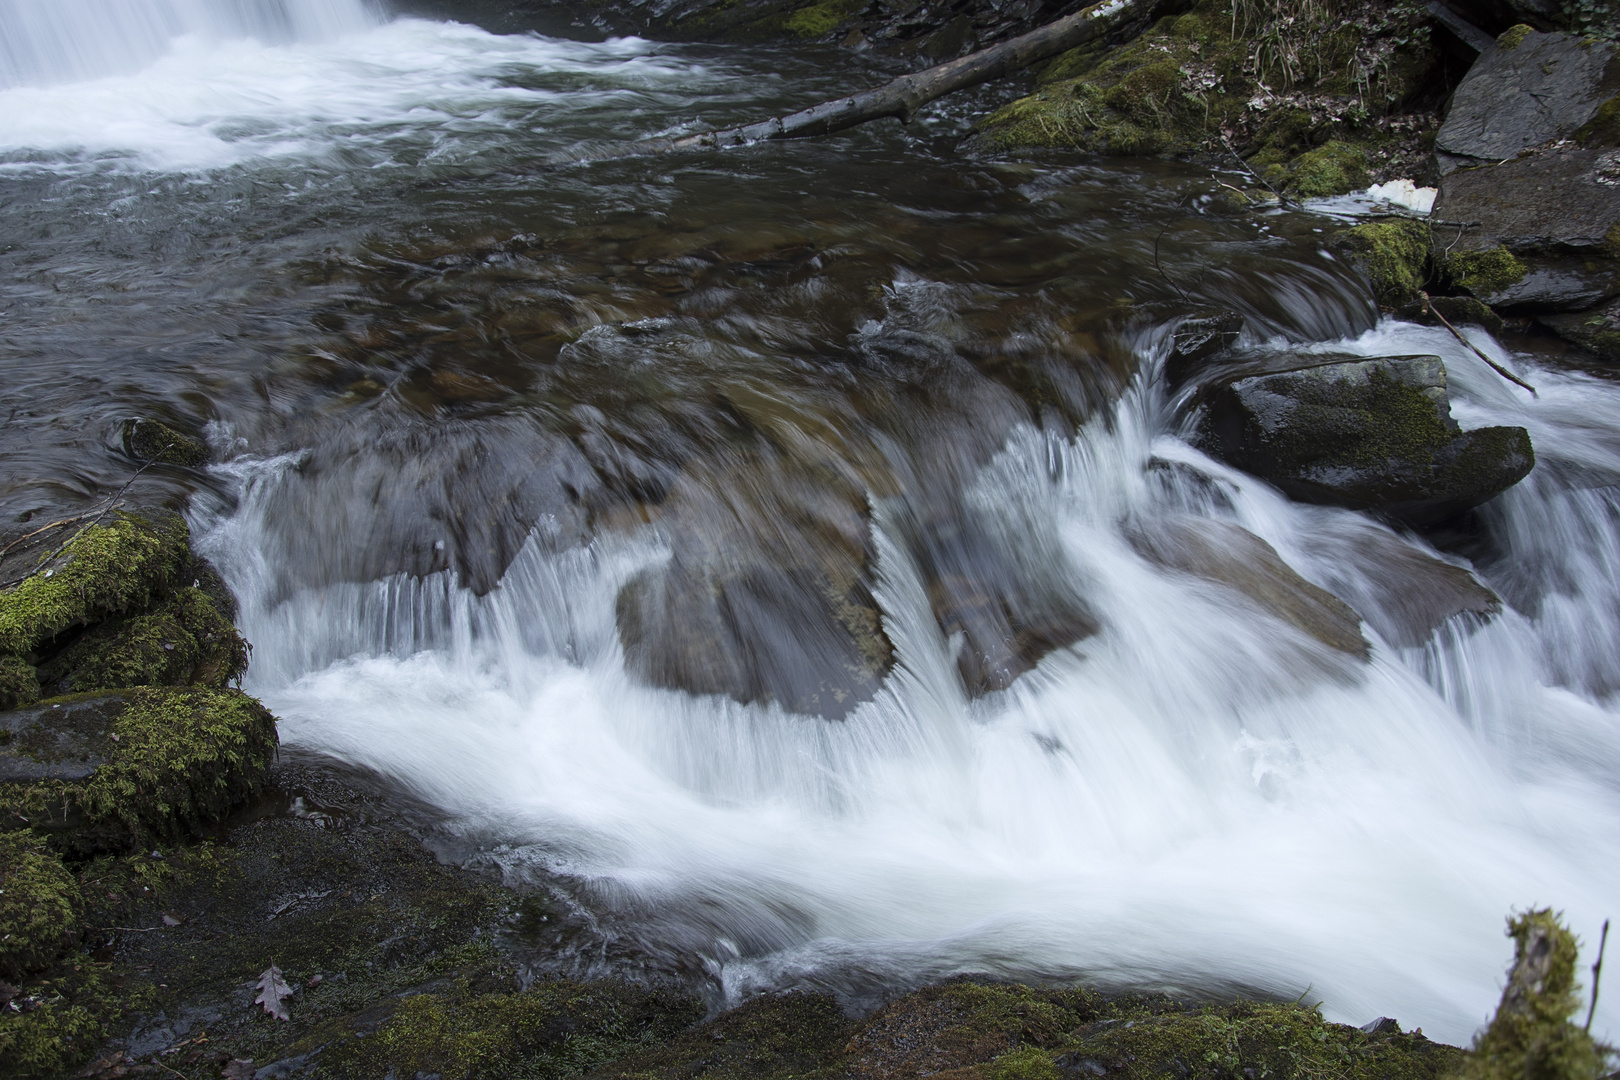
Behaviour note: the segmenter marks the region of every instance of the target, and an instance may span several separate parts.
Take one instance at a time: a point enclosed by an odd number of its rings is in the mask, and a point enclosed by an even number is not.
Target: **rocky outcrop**
[[[1459,168],[1492,165],[1516,157],[1522,151],[1570,137],[1591,120],[1603,104],[1620,92],[1620,66],[1615,66],[1616,46],[1564,33],[1538,33],[1521,26],[1501,35],[1494,48],[1481,55],[1457,88],[1434,145],[1441,172],[1447,174]]]
[[[1335,359],[1276,371],[1285,358],[1272,361],[1273,370],[1223,381],[1203,392],[1199,429],[1202,442],[1217,456],[1272,483],[1296,499],[1373,511],[1413,524],[1429,524],[1452,517],[1495,496],[1528,474],[1535,460],[1526,430],[1501,426],[1462,432],[1450,416],[1444,364],[1436,356]]]
[[[1238,340],[1244,327],[1244,319],[1239,313],[1225,310],[1209,309],[1194,312],[1177,324],[1171,334],[1170,346],[1165,363],[1165,379],[1172,388],[1183,384],[1205,363],[1229,350]]]

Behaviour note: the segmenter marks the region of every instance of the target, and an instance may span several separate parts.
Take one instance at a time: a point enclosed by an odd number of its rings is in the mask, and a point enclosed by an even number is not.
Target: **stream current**
[[[545,892],[575,931],[552,942],[580,970],[641,969],[701,978],[720,1002],[780,986],[829,986],[857,1002],[956,972],[1321,1000],[1329,1017],[1361,1023],[1383,1013],[1461,1043],[1493,1009],[1510,949],[1500,930],[1510,908],[1556,905],[1590,946],[1620,887],[1620,385],[1471,328],[1473,342],[1538,385],[1532,400],[1442,331],[1379,318],[1364,285],[1323,246],[1334,222],[1317,214],[1222,215],[1215,178],[1190,166],[1062,155],[1002,161],[959,145],[976,102],[944,103],[906,130],[886,122],[816,142],[677,157],[574,162],[582,147],[755,120],[889,77],[896,61],[842,51],[567,40],[387,14],[352,1],[0,0],[0,512],[16,523],[116,491],[134,469],[117,450],[121,421],[138,414],[206,430],[220,465],[143,472],[130,500],[186,499],[197,541],[231,583],[254,655],[246,685],[280,716],[283,744],[367,769],[443,812],[465,855]],[[1243,348],[1443,356],[1459,422],[1527,426],[1538,468],[1459,533],[1425,540],[1350,511],[1300,505],[1195,450],[1159,373],[1181,294],[1245,314]],[[1240,525],[1363,616],[1371,661],[1348,660],[1227,588],[1144,558],[1141,538]],[[1469,568],[1504,600],[1503,611],[1410,631],[1437,561]],[[1034,669],[964,660],[1000,627]],[[1620,994],[1601,1002],[1593,1033],[1620,1034]]]

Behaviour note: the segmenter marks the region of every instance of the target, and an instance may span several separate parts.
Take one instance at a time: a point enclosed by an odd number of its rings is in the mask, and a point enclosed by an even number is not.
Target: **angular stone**
[[[1230,348],[1236,342],[1244,327],[1244,318],[1236,312],[1212,309],[1200,312],[1183,320],[1172,333],[1170,350],[1165,364],[1165,376],[1171,387],[1183,383],[1200,363]]]
[[[1436,155],[1443,175],[1464,166],[1493,164],[1512,158],[1526,149],[1568,137],[1593,117],[1600,106],[1620,89],[1620,64],[1615,63],[1617,49],[1613,44],[1586,40],[1573,34],[1509,31],[1477,60],[1457,88],[1436,139]]]
[[[1338,597],[1301,577],[1265,540],[1232,523],[1187,515],[1174,517],[1131,532],[1130,540],[1134,548],[1151,562],[1232,588],[1280,620],[1290,624],[1329,647],[1366,661],[1371,649],[1360,631],[1361,617]]]
[[[1217,456],[1276,485],[1296,499],[1382,513],[1413,524],[1430,524],[1450,518],[1491,498],[1527,475],[1535,461],[1528,434],[1523,428],[1496,427],[1462,432],[1450,416],[1444,364],[1435,355],[1334,360],[1231,379],[1203,394],[1200,433],[1204,444]]]
[[[0,714],[0,782],[30,782],[47,779],[75,780],[86,777],[107,760],[113,723],[126,705],[123,694],[95,694],[46,702]]]

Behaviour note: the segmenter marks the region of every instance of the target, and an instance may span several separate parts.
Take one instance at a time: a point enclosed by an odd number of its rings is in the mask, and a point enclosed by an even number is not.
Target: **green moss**
[[[1456,285],[1485,301],[1523,279],[1529,269],[1505,247],[1499,246],[1490,250],[1458,253],[1447,257],[1444,266],[1445,272]]]
[[[189,587],[178,590],[149,613],[125,619],[111,619],[95,625],[40,669],[41,680],[55,692],[69,693],[143,686],[198,684],[222,688],[245,671],[248,659],[246,643],[203,590]]]
[[[446,1080],[514,1080],[576,1076],[601,1064],[669,1038],[701,1016],[701,1007],[694,999],[637,991],[624,986],[561,981],[539,984],[524,993],[468,996],[421,994],[405,999],[373,1036],[343,1044],[321,1057],[322,1070],[341,1078],[437,1075]]]
[[[92,527],[72,541],[59,564],[32,575],[8,592],[0,593],[0,653],[25,654],[64,630],[145,606],[170,583],[188,556],[188,528],[177,515],[145,516],[118,514],[109,525]]]
[[[207,446],[201,440],[185,434],[159,422],[147,419],[136,419],[126,423],[123,430],[124,451],[137,460],[195,467],[206,463],[208,456]]]
[[[1425,221],[1397,217],[1387,221],[1362,224],[1340,233],[1336,239],[1367,278],[1377,299],[1386,306],[1395,306],[1414,300],[1426,284],[1431,245],[1430,229]]]
[[[19,982],[27,974],[45,967],[78,936],[82,899],[76,882],[58,856],[49,850],[40,838],[26,831],[0,832],[0,979]]]
[[[822,0],[822,2],[797,10],[783,21],[783,28],[799,36],[807,38],[819,38],[831,33],[840,25],[864,6],[862,0]]]
[[[71,1068],[85,1060],[104,1035],[104,1028],[93,1012],[83,1006],[56,1001],[45,1001],[24,1013],[0,1013],[0,1074],[15,1080],[30,1080],[61,1077]]]
[[[181,840],[192,825],[217,819],[263,788],[277,744],[274,718],[255,699],[231,690],[150,688],[129,691],[124,708],[113,723],[107,762],[82,780],[50,780],[0,789],[0,822],[26,824],[47,834],[57,848],[72,855],[149,846],[154,842]]]
[[[1497,46],[1506,51],[1516,50],[1529,35],[1535,32],[1533,28],[1524,24],[1516,24],[1505,31],[1497,38]]]
[[[1588,1033],[1569,1021],[1581,1004],[1575,969],[1578,953],[1578,940],[1562,924],[1561,917],[1544,908],[1509,918],[1507,933],[1515,941],[1515,960],[1496,1015],[1477,1041],[1462,1075],[1467,1080],[1595,1080],[1607,1070],[1602,1055]]]
[[[1575,138],[1586,148],[1620,146],[1620,96],[1616,96],[1605,102],[1597,111],[1592,118],[1575,133]]]
[[[1010,1052],[994,1060],[987,1070],[988,1080],[1061,1080],[1062,1076],[1049,1053],[1033,1047],[1025,1047]]]
[[[0,654],[0,710],[7,710],[31,704],[40,698],[40,685],[35,668],[20,657]]]
[[[1350,193],[1367,187],[1372,179],[1365,150],[1341,140],[1331,140],[1323,146],[1300,155],[1292,164],[1286,188],[1287,192],[1301,198],[1325,197]]]

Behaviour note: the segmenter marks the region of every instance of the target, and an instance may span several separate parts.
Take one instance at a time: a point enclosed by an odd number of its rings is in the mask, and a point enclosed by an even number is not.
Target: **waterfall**
[[[367,0],[0,0],[0,88],[74,82],[137,71],[166,54],[177,37],[190,36],[210,42],[252,37],[265,42],[316,40],[365,28],[379,21],[379,14]]]

